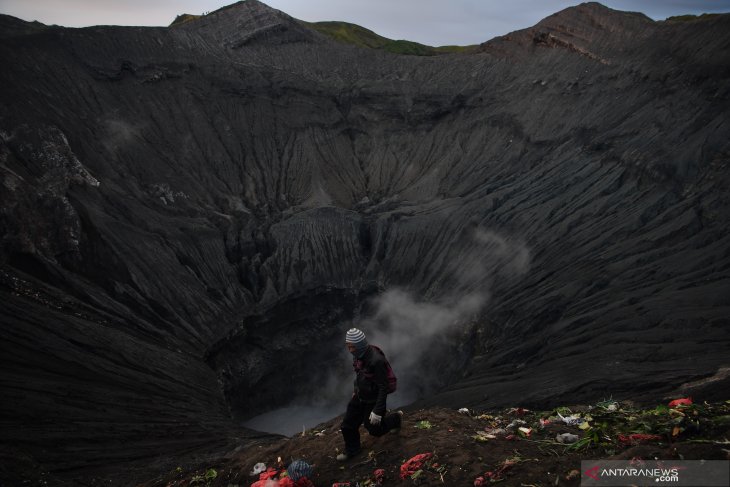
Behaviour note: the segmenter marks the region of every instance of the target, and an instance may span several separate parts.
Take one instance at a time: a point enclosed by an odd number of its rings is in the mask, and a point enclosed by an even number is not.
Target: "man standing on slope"
[[[387,361],[383,353],[379,348],[369,345],[363,332],[356,328],[351,328],[346,335],[346,347],[354,357],[353,364],[356,374],[353,394],[346,411],[341,427],[345,445],[345,452],[338,455],[337,460],[344,461],[360,453],[360,437],[359,428],[362,423],[372,436],[381,436],[394,429],[400,428],[403,411],[386,415],[386,401],[389,385]]]

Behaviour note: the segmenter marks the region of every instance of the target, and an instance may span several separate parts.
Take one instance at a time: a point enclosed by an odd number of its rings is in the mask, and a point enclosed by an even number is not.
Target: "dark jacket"
[[[355,358],[352,363],[356,373],[356,377],[354,385],[356,394],[359,399],[364,402],[375,403],[373,410],[377,415],[382,416],[385,414],[386,404],[386,399],[388,392],[388,384],[387,373],[384,354],[370,345],[367,350],[361,358]]]

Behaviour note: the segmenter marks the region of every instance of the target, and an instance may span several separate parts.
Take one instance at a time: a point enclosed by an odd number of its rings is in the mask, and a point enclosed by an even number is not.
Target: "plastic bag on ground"
[[[681,406],[690,405],[694,404],[693,403],[691,396],[686,398],[682,398],[671,401],[668,405],[671,408],[675,408]]]
[[[579,436],[574,434],[568,433],[564,433],[562,434],[558,434],[555,438],[557,442],[561,443],[570,444],[575,443],[579,440]]]
[[[385,470],[381,468],[377,469],[373,472],[373,474],[376,483],[382,483],[384,479],[385,475]]]
[[[401,479],[405,479],[416,473],[417,471],[422,469],[423,465],[430,459],[433,457],[433,453],[423,453],[415,456],[410,459],[400,466],[400,475]]]

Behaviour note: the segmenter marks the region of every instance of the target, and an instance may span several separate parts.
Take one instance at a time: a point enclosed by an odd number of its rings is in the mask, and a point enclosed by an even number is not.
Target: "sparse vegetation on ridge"
[[[308,23],[304,21],[305,25],[340,42],[365,48],[378,49],[397,54],[424,56],[430,56],[448,53],[466,53],[475,50],[476,46],[446,46],[434,47],[407,40],[393,40],[379,35],[372,31],[358,25],[345,22],[333,21]]]
[[[181,25],[186,23],[197,19],[202,17],[202,15],[183,14],[179,15],[178,15],[170,25],[170,27],[172,27],[177,25]]]

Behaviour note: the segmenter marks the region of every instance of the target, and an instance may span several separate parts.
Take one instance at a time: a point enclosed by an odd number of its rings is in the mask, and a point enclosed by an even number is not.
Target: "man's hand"
[[[383,417],[378,415],[373,412],[372,411],[369,417],[369,422],[374,425],[379,425],[381,422],[382,418]]]

